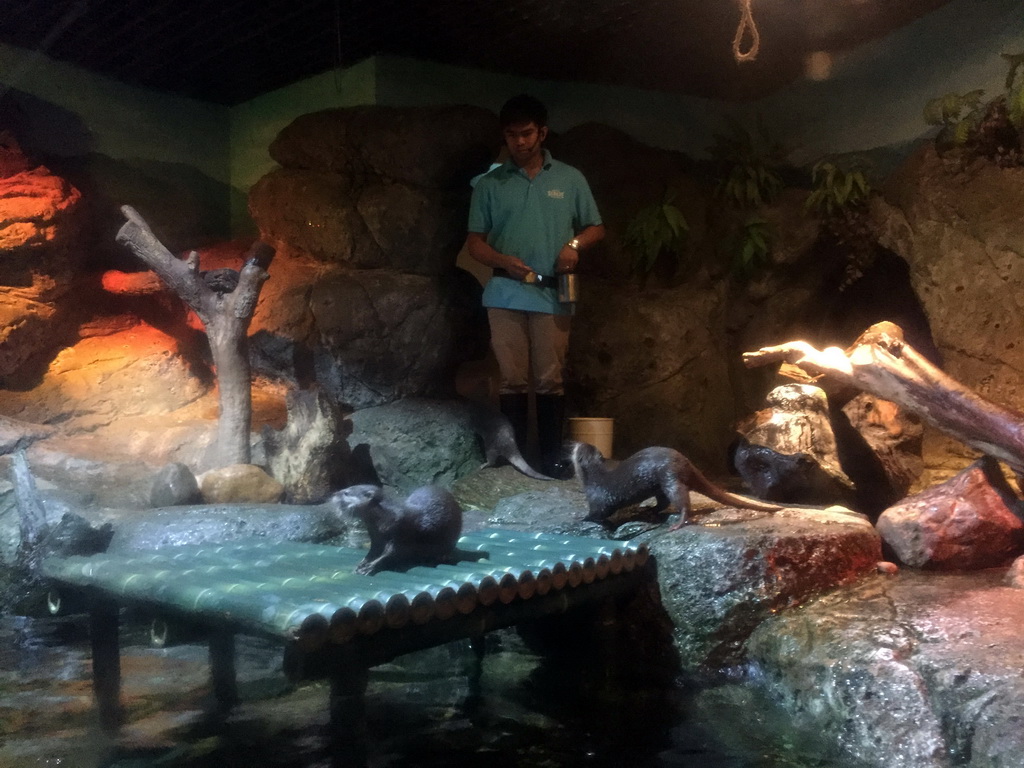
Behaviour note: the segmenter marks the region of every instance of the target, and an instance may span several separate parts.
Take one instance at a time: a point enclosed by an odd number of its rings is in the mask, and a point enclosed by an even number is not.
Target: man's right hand
[[[479,233],[469,232],[467,236],[466,247],[470,256],[480,263],[493,269],[504,269],[509,275],[518,280],[522,280],[533,271],[527,264],[518,257],[498,252],[487,242],[485,233]]]
[[[502,268],[513,277],[519,280],[522,280],[533,271],[527,264],[517,257],[514,256],[504,255],[505,264]]]

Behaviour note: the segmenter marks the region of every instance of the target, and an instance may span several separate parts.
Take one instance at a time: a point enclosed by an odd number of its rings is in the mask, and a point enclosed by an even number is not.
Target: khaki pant
[[[491,345],[498,363],[501,376],[500,394],[528,393],[531,382],[531,366],[534,393],[545,395],[563,395],[563,375],[568,345],[571,316],[492,308],[487,308],[491,334]]]

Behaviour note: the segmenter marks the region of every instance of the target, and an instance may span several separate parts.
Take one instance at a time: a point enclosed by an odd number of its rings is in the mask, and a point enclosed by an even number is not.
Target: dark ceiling
[[[752,0],[753,17],[760,34],[760,53],[755,61],[738,65],[732,57],[732,41],[741,17],[741,0],[240,0],[0,0],[0,41],[33,51],[133,84],[230,106],[331,68],[348,66],[374,54],[391,54],[543,79],[603,83],[736,100],[760,97],[802,75],[807,54],[818,51],[834,53],[895,30],[950,0]]]

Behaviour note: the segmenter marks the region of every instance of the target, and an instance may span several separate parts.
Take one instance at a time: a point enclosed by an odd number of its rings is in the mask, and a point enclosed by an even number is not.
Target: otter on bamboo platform
[[[585,519],[594,522],[603,522],[619,509],[655,496],[661,509],[671,505],[681,517],[669,530],[675,530],[686,524],[690,510],[689,490],[695,490],[722,504],[761,511],[774,512],[782,507],[731,493],[711,482],[680,452],[666,447],[651,447],[640,450],[613,467],[609,467],[598,449],[588,443],[575,443],[572,448],[572,461],[577,476],[582,482],[590,511]]]
[[[331,498],[331,502],[339,512],[350,514],[362,520],[366,526],[370,537],[370,548],[366,556],[355,568],[356,573],[371,575],[383,570],[403,571],[418,565],[433,565],[485,558],[488,553],[459,550],[456,546],[462,531],[462,509],[453,495],[441,487],[424,486],[413,491],[402,504],[386,501],[381,487],[373,485],[355,485],[337,492]]]

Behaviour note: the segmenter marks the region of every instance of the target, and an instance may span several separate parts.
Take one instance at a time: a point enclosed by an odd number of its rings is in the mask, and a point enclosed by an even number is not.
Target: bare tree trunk
[[[840,384],[855,387],[907,408],[932,425],[981,452],[1005,462],[1020,478],[1024,476],[1024,414],[992,403],[945,374],[904,341],[902,329],[892,323],[882,322],[872,326],[846,351],[831,347],[820,351],[804,341],[794,341],[743,354],[743,359],[748,368],[779,362],[797,367],[792,378],[824,377]]]
[[[218,427],[217,459],[220,466],[251,462],[251,375],[247,345],[247,330],[252,318],[262,285],[269,276],[260,264],[268,263],[274,250],[263,242],[254,244],[239,275],[237,287],[227,292],[212,289],[200,276],[198,254],[192,251],[184,262],[176,258],[158,240],[142,217],[131,206],[121,206],[127,220],[115,238],[147,264],[198,316],[206,329],[218,381],[220,411]]]

